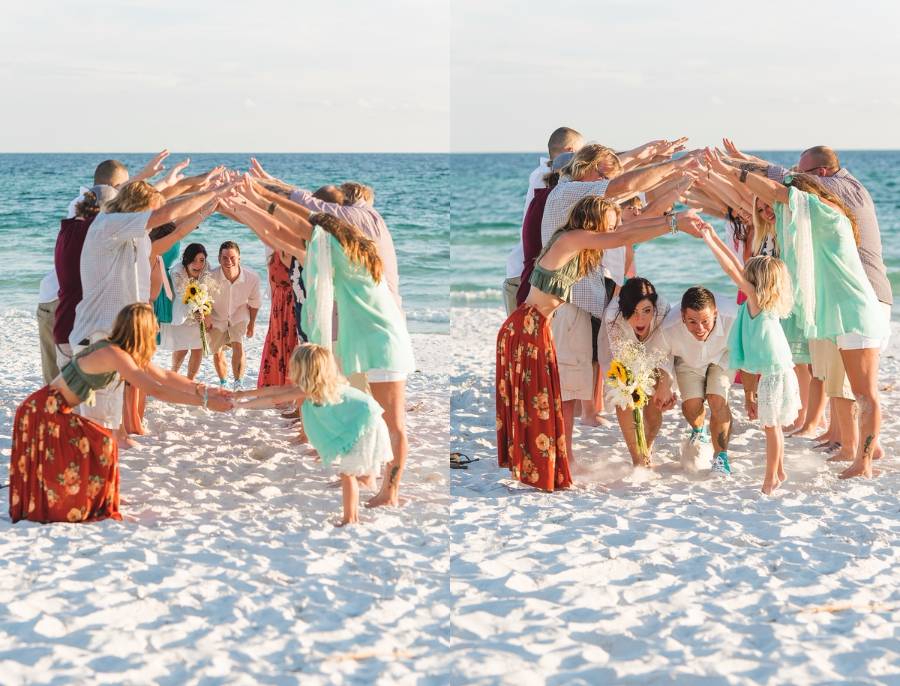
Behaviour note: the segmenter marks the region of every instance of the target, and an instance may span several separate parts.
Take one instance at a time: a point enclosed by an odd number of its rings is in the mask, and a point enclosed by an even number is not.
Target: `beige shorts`
[[[717,395],[723,397],[727,402],[732,380],[734,375],[716,364],[711,364],[705,368],[694,368],[682,363],[679,358],[675,358],[675,373],[682,402],[692,399],[703,399],[708,395]]]
[[[854,396],[845,372],[840,350],[833,341],[825,339],[817,339],[809,341],[812,371],[812,375],[816,378],[823,381],[825,393],[828,397],[839,398],[854,400]]]
[[[564,303],[556,311],[550,325],[556,350],[560,381],[562,400],[592,400],[594,378],[592,360],[593,355],[591,318],[589,313],[569,303]]]
[[[236,343],[241,344],[245,338],[248,322],[242,322],[230,325],[226,330],[212,329],[208,332],[208,336],[210,349],[213,353],[217,352],[226,345],[230,345]]]
[[[503,283],[503,292],[504,302],[506,309],[507,316],[517,309],[516,298],[517,292],[521,282],[520,277],[512,277],[506,279]]]

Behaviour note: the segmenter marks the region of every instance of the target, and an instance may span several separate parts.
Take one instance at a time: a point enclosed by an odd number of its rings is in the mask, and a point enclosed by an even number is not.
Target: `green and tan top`
[[[542,292],[559,298],[569,303],[573,285],[580,280],[580,252],[575,254],[571,259],[561,266],[553,270],[542,267],[540,261],[558,239],[565,232],[557,231],[548,241],[535,261],[534,267],[529,279],[529,284]]]
[[[109,339],[102,339],[90,345],[73,357],[71,361],[62,368],[61,374],[68,387],[82,402],[89,401],[93,392],[109,385],[115,380],[118,372],[108,372],[92,374],[84,372],[78,364],[78,359],[95,351],[111,345]]]

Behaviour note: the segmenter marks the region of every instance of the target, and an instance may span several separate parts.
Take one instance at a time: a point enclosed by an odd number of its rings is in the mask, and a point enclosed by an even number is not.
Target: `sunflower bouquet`
[[[630,409],[633,414],[637,449],[645,466],[650,466],[650,457],[644,428],[643,409],[649,402],[654,390],[657,379],[656,368],[661,362],[661,356],[652,354],[640,342],[626,341],[614,346],[614,358],[606,375],[608,393],[614,405],[622,409]]]
[[[205,322],[205,318],[211,314],[214,300],[211,295],[211,283],[205,278],[201,277],[200,279],[191,278],[186,285],[182,300],[199,324],[203,355],[209,355],[210,351]]]

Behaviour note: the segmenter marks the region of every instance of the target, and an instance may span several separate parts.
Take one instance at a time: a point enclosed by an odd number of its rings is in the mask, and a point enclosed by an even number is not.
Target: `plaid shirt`
[[[572,208],[582,198],[593,195],[604,197],[609,184],[608,180],[585,182],[566,180],[560,180],[559,184],[551,191],[547,199],[541,225],[541,236],[543,245],[546,245],[552,234],[566,223]],[[602,264],[598,269],[584,277],[571,288],[571,303],[597,317],[602,317],[606,306],[606,289]]]

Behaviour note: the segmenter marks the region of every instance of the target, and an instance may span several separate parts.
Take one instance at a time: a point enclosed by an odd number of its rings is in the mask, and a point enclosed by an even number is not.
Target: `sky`
[[[199,152],[446,152],[449,145],[449,5],[447,0],[344,0],[312,3],[307,0],[234,1],[230,0],[18,0],[4,3],[0,31],[0,90],[4,95],[0,116],[0,152],[156,151],[163,148]]]
[[[163,148],[201,152],[500,152],[540,151],[552,129],[565,124],[620,150],[655,138],[689,136],[693,145],[715,144],[725,134],[747,149],[799,149],[822,143],[838,148],[900,148],[900,42],[894,38],[900,22],[900,3],[885,0],[806,3],[644,0],[339,0],[330,3],[289,0],[258,2],[214,0],[33,0],[4,3],[0,34],[0,152],[154,151]]]
[[[587,138],[622,150],[652,139],[690,136],[692,146],[715,144],[726,135],[748,150],[801,149],[822,143],[840,149],[900,149],[900,2],[879,0],[794,2],[715,0],[666,1],[616,0],[542,2],[453,0],[452,11],[451,60],[451,146],[454,151],[539,151],[555,128],[564,124],[583,132]]]

